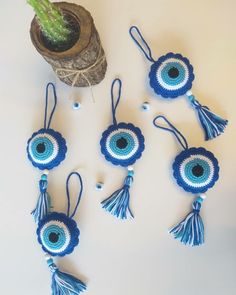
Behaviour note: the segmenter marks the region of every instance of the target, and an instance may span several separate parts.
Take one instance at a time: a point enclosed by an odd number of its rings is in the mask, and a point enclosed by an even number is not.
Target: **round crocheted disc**
[[[136,160],[140,158],[145,148],[144,141],[144,137],[141,132],[139,128],[130,123],[123,123],[123,122],[116,125],[109,126],[107,130],[103,132],[102,137],[100,143],[102,153],[108,161],[112,162],[115,165],[119,165],[125,167],[134,164]]]
[[[27,148],[27,152],[29,160],[31,161],[33,165],[41,170],[47,169],[48,170],[52,169],[60,164],[65,158],[67,150],[66,142],[60,133],[55,131],[52,129],[40,129],[39,131],[35,132],[32,136],[28,141]]]
[[[214,155],[210,152],[202,148],[190,148],[183,151],[175,158],[173,165],[173,174],[178,184],[186,191],[194,193],[202,193],[206,192],[209,188],[213,187],[215,183],[219,177],[219,167],[218,162]]]
[[[192,84],[194,77],[193,68],[188,59],[184,57],[180,54],[169,53],[160,57],[151,67],[150,74],[149,72],[150,84],[151,86],[157,94],[165,98],[175,98],[182,95],[186,94],[186,92],[192,88]]]
[[[60,213],[53,212],[51,213],[39,222],[37,230],[37,234],[39,243],[41,244],[44,251],[53,256],[64,256],[73,252],[75,246],[78,245],[80,232],[75,221],[64,214]]]

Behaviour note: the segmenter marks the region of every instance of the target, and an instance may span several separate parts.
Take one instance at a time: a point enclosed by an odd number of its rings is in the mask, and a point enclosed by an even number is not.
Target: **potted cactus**
[[[104,78],[107,68],[107,64],[103,48],[91,14],[81,6],[72,3],[62,2],[52,3],[48,0],[26,0],[33,8],[35,12],[35,16],[31,24],[30,34],[32,42],[37,50],[52,67],[57,76],[68,85],[82,87],[94,85],[98,84]]]

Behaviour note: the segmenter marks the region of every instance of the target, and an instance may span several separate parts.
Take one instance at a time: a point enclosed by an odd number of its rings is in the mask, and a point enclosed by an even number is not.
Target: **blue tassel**
[[[69,274],[60,271],[56,265],[51,257],[47,256],[46,255],[46,259],[49,267],[52,273],[52,282],[51,286],[52,290],[52,295],[76,295],[86,290],[86,285],[81,281],[77,278]]]
[[[36,207],[31,213],[33,216],[36,223],[36,224],[48,214],[50,210],[50,197],[48,193],[47,192],[48,181],[47,180],[47,175],[45,174],[43,174],[39,182],[40,195],[39,196]]]
[[[203,199],[202,197],[199,197],[193,202],[192,207],[193,209],[191,213],[188,214],[184,220],[183,220],[177,225],[170,230],[170,233],[174,235],[174,238],[180,240],[180,242],[186,245],[195,246],[199,246],[203,244],[204,242],[204,225],[201,217],[199,213],[202,205]]]
[[[109,212],[118,218],[121,219],[133,218],[133,215],[129,206],[130,197],[130,193],[129,190],[131,185],[133,181],[133,176],[134,172],[132,171],[128,171],[128,175],[125,179],[124,182],[124,186],[120,189],[116,190],[111,196],[103,201],[102,202],[102,208]]]
[[[197,101],[193,95],[188,95],[188,99],[189,99],[193,107],[197,110],[198,116],[204,131],[205,135],[205,140],[209,140],[214,138],[218,136],[223,133],[228,123],[228,120],[223,119],[219,116],[213,113],[208,107],[204,106],[203,106]]]

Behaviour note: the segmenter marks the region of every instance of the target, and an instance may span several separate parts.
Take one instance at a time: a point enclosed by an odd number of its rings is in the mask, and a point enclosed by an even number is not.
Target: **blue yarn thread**
[[[40,179],[39,184],[40,194],[37,202],[36,207],[31,213],[33,216],[36,223],[36,224],[40,223],[38,222],[43,219],[49,212],[51,207],[50,204],[50,197],[48,193],[47,192],[48,183],[47,176],[46,174],[43,174]]]
[[[47,263],[50,270],[52,274],[52,281],[51,285],[52,291],[52,295],[72,295],[79,294],[84,291],[85,291],[87,287],[86,286],[82,281],[75,277],[69,274],[60,271],[50,256],[46,256]],[[80,202],[83,191],[83,184],[82,179],[79,173],[77,172],[71,172],[68,176],[66,182],[66,190],[67,198],[68,202],[67,215],[69,218],[73,218],[77,210],[78,206]],[[74,210],[70,215],[70,203],[69,182],[70,180],[73,175],[76,175],[79,179],[80,184],[81,188],[79,193],[78,195],[78,199]]]
[[[52,281],[51,285],[52,291],[52,295],[74,295],[79,294],[84,291],[86,290],[86,286],[82,281],[75,277],[69,274],[60,271],[56,265],[51,257],[47,257],[47,263],[50,270],[52,274]]]
[[[199,246],[203,244],[204,242],[204,225],[202,219],[200,215],[201,206],[204,199],[203,198],[199,196],[195,200],[192,205],[193,210],[178,224],[172,228],[169,232],[173,234],[174,238],[179,240],[182,243],[186,245],[195,246]]]
[[[180,240],[182,244],[193,246],[198,246],[204,243],[204,225],[201,217],[199,213],[204,199],[200,196],[195,199],[192,205],[193,210],[178,224],[172,228],[169,232],[174,235],[175,239]],[[176,138],[185,151],[188,149],[188,145],[187,141],[181,132],[170,123],[166,117],[160,115],[155,117],[153,121],[154,126],[172,133]],[[160,126],[155,122],[159,119],[163,119],[167,124],[171,128]]]
[[[47,175],[43,174],[40,179],[39,184],[40,194],[37,202],[36,207],[32,212],[31,214],[33,215],[34,219],[37,224],[42,219],[49,213],[50,209],[50,197],[47,192],[48,181],[47,180]],[[54,113],[57,105],[57,96],[55,86],[53,83],[49,82],[46,87],[46,100],[45,104],[44,125],[44,129],[49,129],[52,119]],[[53,108],[49,117],[48,124],[47,123],[48,102],[49,96],[49,90],[50,86],[52,87],[54,99],[54,104]]]
[[[226,120],[217,115],[211,111],[208,107],[204,106],[203,106],[196,100],[194,95],[189,95],[188,98],[192,106],[196,109],[198,116],[200,122],[203,128],[205,135],[205,140],[209,140],[213,139],[223,133],[228,123],[228,120]]]
[[[170,122],[166,117],[162,115],[157,115],[153,120],[153,125],[158,128],[169,132],[173,134],[176,138],[177,140],[183,148],[185,150],[189,149],[188,148],[188,144],[186,139],[182,133],[171,123]],[[167,124],[170,128],[159,125],[156,121],[159,119],[163,119]]]
[[[49,82],[46,87],[46,100],[45,107],[44,124],[44,129],[49,129],[50,127],[50,126],[52,119],[54,113],[57,105],[57,96],[55,86],[53,83]],[[50,86],[52,87],[54,99],[54,104],[53,108],[49,117],[48,124],[47,123],[47,114],[48,104],[49,94],[49,90]]]
[[[121,96],[122,82],[120,79],[117,78],[113,80],[111,88],[111,101],[112,113],[113,123],[116,127],[117,123],[116,116],[116,112],[118,105],[120,101]],[[114,94],[114,88],[117,83],[118,85],[118,95],[116,101],[115,103]]]
[[[78,172],[71,172],[68,176],[66,182],[66,192],[68,203],[67,211],[67,215],[69,218],[73,218],[76,213],[77,210],[80,202],[81,201],[81,197],[83,192],[83,182],[81,176]],[[77,202],[75,206],[74,210],[70,216],[70,208],[71,206],[70,201],[69,184],[70,179],[73,175],[77,176],[79,180],[80,184],[80,193],[79,191]]]
[[[139,29],[135,26],[131,26],[129,30],[129,34],[136,44],[144,54],[145,56],[149,61],[154,63],[155,61],[152,56],[152,53],[150,48],[146,41],[142,35]],[[136,37],[135,38],[134,32],[135,30],[137,34],[141,41],[140,43]]]
[[[101,202],[102,206],[105,210],[113,215],[118,218],[124,220],[122,219],[132,218],[134,217],[132,213],[129,205],[130,199],[130,194],[129,190],[131,185],[133,181],[133,177],[134,173],[133,171],[128,171],[128,174],[125,179],[123,187],[117,190],[109,197],[103,201]]]

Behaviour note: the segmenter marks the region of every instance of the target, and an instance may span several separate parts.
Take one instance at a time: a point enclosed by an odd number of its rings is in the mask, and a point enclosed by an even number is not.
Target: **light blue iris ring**
[[[209,179],[210,173],[210,168],[209,164],[205,161],[201,159],[197,158],[193,159],[195,160],[190,161],[185,165],[184,170],[185,175],[187,179],[193,183],[200,184],[205,182]],[[199,177],[194,175],[192,171],[195,166],[197,166],[197,165],[201,166],[203,170],[203,174],[200,176]]]
[[[58,225],[54,225],[52,224],[45,228],[42,234],[43,242],[44,247],[48,249],[48,250],[52,252],[55,250],[59,250],[65,245],[66,241],[66,236],[64,231],[63,228],[59,227]],[[55,242],[50,241],[50,234],[54,234],[58,235],[58,240]]]
[[[45,137],[41,136],[43,137],[38,137],[35,139],[33,139],[31,146],[31,151],[32,155],[35,159],[36,160],[46,160],[53,154],[54,150],[54,146],[52,142],[46,137]],[[40,144],[44,144],[45,148],[44,152],[40,153],[37,150],[37,146]]]
[[[133,138],[129,133],[124,132],[120,132],[115,134],[111,137],[109,144],[110,149],[114,152],[113,153],[119,156],[128,155],[133,150],[135,146],[135,142]],[[124,138],[127,142],[127,146],[124,148],[119,148],[117,145],[117,141],[122,138]]]
[[[161,73],[162,80],[167,84],[173,86],[175,86],[183,82],[186,77],[186,69],[180,63],[176,62],[170,62],[166,64],[162,70]],[[175,78],[173,78],[169,76],[169,72],[172,68],[176,68],[177,69],[179,73],[177,77]]]

